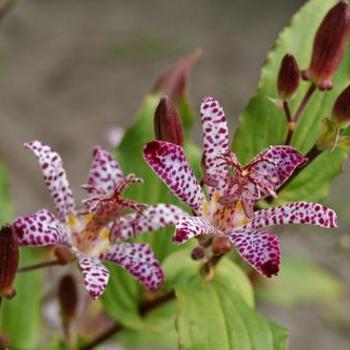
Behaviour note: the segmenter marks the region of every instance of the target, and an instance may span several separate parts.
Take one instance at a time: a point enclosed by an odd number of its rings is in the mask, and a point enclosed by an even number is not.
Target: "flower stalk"
[[[19,268],[17,272],[20,273],[27,272],[44,268],[60,265],[62,265],[62,263],[58,260],[50,260],[52,261],[47,261],[39,263],[26,266]]]

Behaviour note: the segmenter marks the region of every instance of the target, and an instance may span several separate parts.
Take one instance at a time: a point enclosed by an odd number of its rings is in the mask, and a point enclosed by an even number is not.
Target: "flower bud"
[[[322,22],[316,34],[313,45],[313,50],[310,64],[308,69],[303,72],[303,79],[312,81],[320,90],[327,90],[332,88],[332,82],[331,80],[343,58],[350,31],[350,8],[346,1],[342,0],[332,8],[328,12]]]
[[[75,280],[71,275],[67,274],[61,278],[60,283],[59,281],[58,296],[59,302],[62,321],[64,328],[67,329],[71,321],[76,317],[78,306],[78,293]]]
[[[161,99],[155,111],[154,120],[154,127],[156,139],[173,143],[179,145],[183,145],[183,140],[184,138],[183,133],[183,129],[181,119],[178,114],[174,106],[171,101],[167,98],[161,98]]]
[[[348,87],[344,89],[340,95],[337,98],[333,106],[332,113],[332,117],[336,124],[338,128],[343,128],[347,127],[350,123],[350,84]]]
[[[198,246],[196,247],[192,250],[191,256],[193,260],[200,260],[204,258],[205,256],[205,249],[204,251],[203,247]]]
[[[212,251],[214,255],[219,255],[230,252],[232,249],[232,245],[228,237],[222,236],[216,236],[213,241],[212,246]]]
[[[280,96],[283,100],[287,100],[293,97],[299,85],[301,76],[300,70],[296,60],[294,56],[287,53],[283,58],[281,64],[278,76],[277,86],[278,92]]]
[[[17,238],[14,229],[11,225],[4,225],[0,230],[0,297],[12,298],[15,294],[15,291],[12,286],[17,272],[19,259],[19,248]]]

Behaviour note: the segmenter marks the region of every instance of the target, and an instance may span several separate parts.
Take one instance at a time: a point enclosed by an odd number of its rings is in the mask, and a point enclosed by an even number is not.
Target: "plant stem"
[[[225,254],[221,254],[217,255],[213,255],[206,263],[205,262],[201,268],[201,271],[202,275],[206,281],[210,281],[214,276],[214,268],[218,263],[224,255]]]
[[[172,291],[155,299],[151,301],[142,303],[139,306],[139,312],[142,317],[146,315],[153,310],[175,299],[175,293],[176,292]],[[126,329],[125,327],[117,323],[115,323],[109,328],[96,338],[91,341],[90,343],[86,344],[79,348],[79,350],[90,350],[97,346],[101,344],[113,336],[121,331]]]
[[[48,261],[36,264],[26,266],[22,267],[17,270],[18,273],[22,272],[26,272],[34,270],[48,267],[58,265],[62,265],[62,263],[58,260],[51,260],[53,261]]]
[[[288,124],[288,133],[286,139],[285,144],[288,145],[290,144],[295,130],[295,127],[300,119],[305,109],[312,97],[316,90],[316,86],[312,83],[309,87],[296,111],[295,115],[292,118],[289,106],[287,101],[283,101],[283,108]]]
[[[316,85],[312,83],[309,88],[306,92],[295,114],[293,118],[294,123],[298,123],[299,120],[306,107],[310,100],[316,90]]]
[[[292,122],[292,118],[290,108],[288,102],[289,101],[284,100],[283,103],[283,108],[286,118],[288,122]]]
[[[96,338],[89,343],[79,348],[81,350],[90,350],[106,341],[107,340],[114,335],[118,333],[124,329],[124,327],[123,326],[116,323],[109,328],[106,331]]]

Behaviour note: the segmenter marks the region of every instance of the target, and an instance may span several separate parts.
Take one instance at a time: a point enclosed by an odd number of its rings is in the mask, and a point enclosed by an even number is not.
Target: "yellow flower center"
[[[66,222],[66,228],[68,232],[70,232],[72,241],[74,246],[80,251],[85,254],[91,256],[97,256],[101,254],[107,250],[110,244],[110,231],[107,227],[103,227],[97,231],[92,231],[87,229],[88,223],[94,218],[93,214],[87,214],[82,216],[78,216],[68,215]]]

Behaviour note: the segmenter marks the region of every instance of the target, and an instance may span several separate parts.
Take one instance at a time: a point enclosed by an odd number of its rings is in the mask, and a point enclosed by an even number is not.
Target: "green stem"
[[[292,118],[291,113],[287,101],[283,101],[283,107],[288,123],[288,133],[285,142],[286,146],[290,144],[295,130],[295,128],[301,117],[306,107],[307,106],[316,90],[316,85],[312,83],[311,83],[302,100],[296,111],[295,115]]]
[[[305,109],[312,97],[316,90],[316,85],[312,83],[311,84],[300,104],[293,118],[293,121],[297,124]]]
[[[49,261],[35,264],[26,266],[19,268],[17,272],[19,273],[24,272],[26,272],[43,268],[59,265],[63,265],[62,264],[59,260],[51,260],[53,261]]]
[[[91,341],[90,343],[86,344],[79,348],[79,350],[91,350],[95,347],[101,344],[116,334],[127,328],[115,322],[112,326],[107,329],[100,335]],[[148,302],[142,303],[139,306],[139,312],[141,316],[146,316],[150,312],[155,309],[175,299],[175,293],[176,292],[172,291],[168,293]]]

